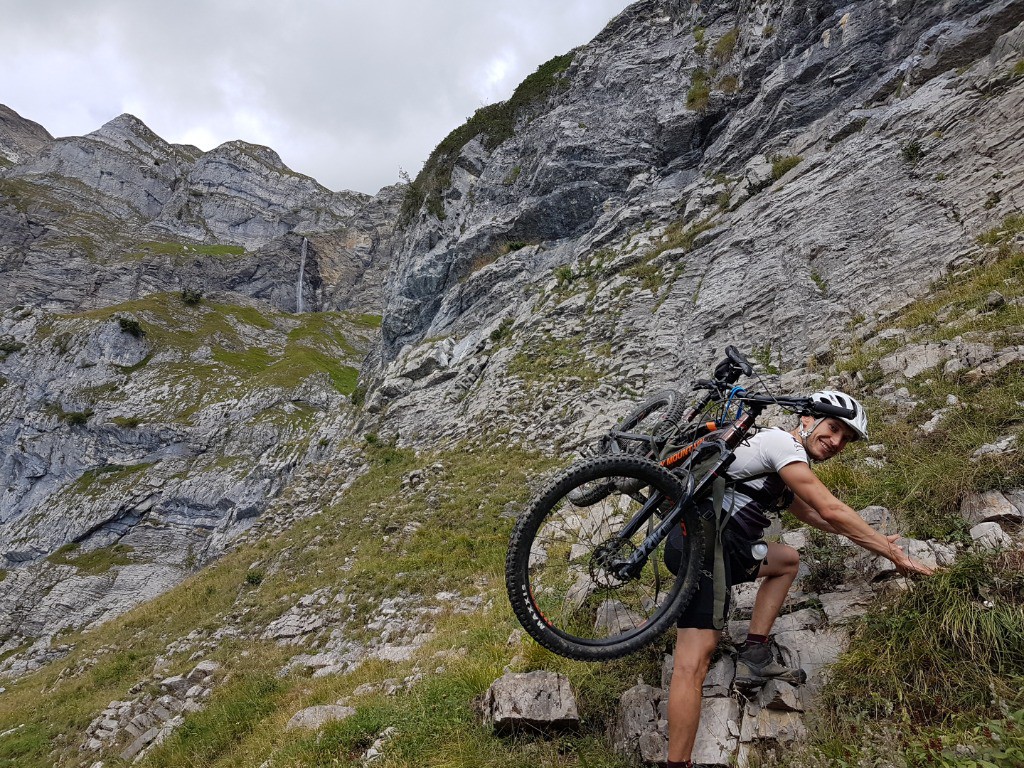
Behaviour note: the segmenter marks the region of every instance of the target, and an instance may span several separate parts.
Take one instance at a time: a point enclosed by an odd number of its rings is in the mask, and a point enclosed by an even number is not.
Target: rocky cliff
[[[133,116],[121,115],[88,136],[53,139],[44,129],[3,108],[0,137],[5,164],[0,170],[0,426],[3,458],[0,462],[0,569],[11,569],[0,596],[4,617],[0,632],[10,643],[107,618],[159,594],[216,556],[268,509],[308,463],[316,461],[351,420],[345,412],[363,356],[379,326],[387,239],[393,226],[402,188],[384,189],[377,197],[331,191],[285,167],[273,150],[236,141],[207,152],[166,143]]]
[[[0,104],[0,166],[7,166],[27,159],[37,152],[46,144],[54,139],[43,126],[25,119],[6,106]]]
[[[499,113],[483,109],[437,148],[413,186],[406,226],[397,242],[381,341],[367,380],[383,382],[370,406],[402,440],[420,445],[442,434],[466,435],[480,422],[539,438],[591,434],[605,423],[601,413],[609,399],[687,377],[703,368],[730,341],[755,351],[770,369],[787,371],[830,359],[837,331],[884,317],[926,289],[930,282],[978,253],[975,237],[1021,207],[1024,94],[1020,73],[1023,3],[850,3],[695,4],[651,0],[630,6],[591,43],[543,67]]]
[[[8,153],[19,161],[2,170],[0,186],[4,196],[0,267],[5,279],[0,294],[3,305],[31,304],[54,310],[93,308],[136,298],[155,291],[188,288],[210,292],[222,290],[266,301],[279,310],[295,311],[300,291],[305,309],[350,309],[379,312],[383,263],[376,257],[393,224],[397,190],[387,189],[374,198],[351,192],[333,192],[286,167],[271,149],[234,140],[205,153],[194,147],[167,144],[131,115],[121,115],[88,136],[52,139],[30,128],[34,125],[7,110],[0,128],[0,142],[20,149]],[[325,295],[321,263],[331,281]],[[306,260],[303,266],[303,237],[307,239]]]

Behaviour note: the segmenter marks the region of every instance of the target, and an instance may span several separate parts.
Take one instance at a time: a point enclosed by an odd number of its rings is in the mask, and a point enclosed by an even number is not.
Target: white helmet
[[[866,412],[863,406],[854,398],[842,392],[827,390],[814,393],[809,398],[815,402],[820,402],[853,410],[854,414],[852,418],[835,417],[852,428],[860,439],[868,439],[868,429]],[[815,426],[823,419],[818,419]]]

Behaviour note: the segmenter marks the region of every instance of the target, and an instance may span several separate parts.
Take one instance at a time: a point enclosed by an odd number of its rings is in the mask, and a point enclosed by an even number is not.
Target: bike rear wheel
[[[639,573],[630,578],[617,577],[611,569],[615,562],[633,554],[677,499],[685,498],[685,489],[677,477],[654,462],[634,455],[601,456],[576,464],[554,479],[516,523],[506,561],[506,587],[514,612],[525,629],[540,645],[569,658],[594,661],[617,658],[641,649],[670,627],[696,589],[703,552],[702,529],[692,508],[685,513],[680,524],[683,544],[678,572],[673,575],[665,565],[665,540],[650,553]],[[613,489],[603,498],[582,509],[569,498],[571,492],[596,484],[611,485]],[[621,535],[624,526],[653,498],[649,519],[628,539]],[[637,489],[626,493],[617,489],[624,484]]]
[[[658,392],[645,399],[630,412],[614,427],[613,431],[655,436],[663,435],[679,424],[685,411],[686,405],[683,395],[677,390],[667,389]],[[609,479],[604,482],[592,482],[584,484],[570,492],[569,498],[572,503],[579,507],[589,506],[606,497],[615,490],[615,485]],[[651,459],[657,458],[649,443],[634,440],[620,446],[627,453],[644,456]],[[609,454],[609,444],[605,442],[616,438],[605,436],[599,445],[598,450],[601,454]]]
[[[622,432],[629,432],[654,436],[662,435],[672,428],[678,425],[686,409],[686,402],[681,392],[671,389],[667,389],[658,392],[644,400],[620,421],[615,430]],[[637,442],[631,447],[629,452],[647,456],[649,458],[656,458],[648,453],[646,444]]]

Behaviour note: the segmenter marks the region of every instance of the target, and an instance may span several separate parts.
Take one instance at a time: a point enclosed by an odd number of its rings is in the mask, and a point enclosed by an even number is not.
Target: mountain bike
[[[506,561],[506,587],[514,613],[527,632],[541,645],[568,658],[594,661],[612,659],[640,650],[671,626],[696,591],[705,551],[705,526],[699,517],[703,502],[719,491],[735,450],[756,428],[756,420],[771,404],[799,414],[852,418],[852,411],[805,398],[753,393],[734,385],[741,375],[752,375],[752,365],[734,348],[729,346],[712,379],[694,382],[704,393],[690,408],[683,408],[683,396],[675,390],[665,390],[643,402],[597,442],[594,455],[570,466],[546,486],[514,525]],[[666,542],[675,529],[680,561],[673,574],[665,564]]]

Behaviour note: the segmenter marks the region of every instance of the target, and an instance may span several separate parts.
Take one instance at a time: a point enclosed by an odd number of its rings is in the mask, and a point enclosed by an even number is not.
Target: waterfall
[[[307,239],[303,237],[301,249],[301,254],[300,267],[298,275],[296,310],[297,315],[303,313],[303,298],[302,294],[303,284],[304,267],[307,253]]]

